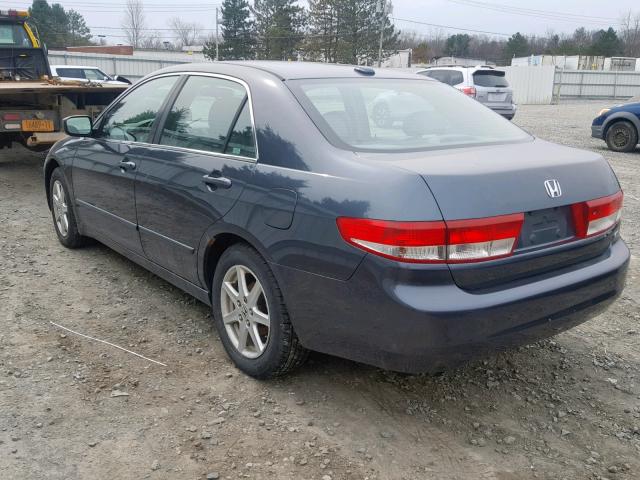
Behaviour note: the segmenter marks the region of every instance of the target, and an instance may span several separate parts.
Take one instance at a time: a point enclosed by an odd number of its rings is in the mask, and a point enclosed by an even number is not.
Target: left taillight
[[[418,222],[402,222],[344,217],[337,218],[337,224],[341,235],[348,243],[373,254],[398,261],[416,263],[459,263],[485,261],[511,255],[516,246],[524,218],[523,214],[508,215],[478,219],[448,221]]]
[[[471,97],[475,98],[477,94],[477,91],[475,87],[463,87],[461,91],[465,94]]]
[[[623,200],[623,192],[619,190],[616,194],[572,205],[572,212],[576,236],[580,238],[585,238],[602,233],[612,228],[619,223],[621,219]]]

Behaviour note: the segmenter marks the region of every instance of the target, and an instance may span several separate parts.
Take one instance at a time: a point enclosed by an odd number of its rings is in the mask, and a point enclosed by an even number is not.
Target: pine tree
[[[310,36],[305,46],[306,53],[312,58],[332,62],[355,64],[372,64],[377,61],[381,22],[384,28],[383,39],[383,56],[387,56],[396,49],[399,34],[391,22],[388,11],[383,11],[379,8],[381,4],[381,0],[311,0],[310,5]]]
[[[294,59],[303,39],[303,30],[305,22],[305,9],[297,5],[296,0],[255,0],[254,5],[251,9],[255,17],[255,22],[257,38],[257,56],[262,59],[281,60]]]
[[[74,46],[91,45],[91,33],[82,15],[73,9],[67,11],[68,28],[69,38],[69,45]]]
[[[309,0],[309,26],[310,30],[309,35],[304,45],[305,55],[311,59],[327,62],[335,62],[336,54],[338,23],[338,9],[335,0]]]
[[[220,59],[239,59],[243,60],[255,58],[255,50],[254,25],[250,18],[249,4],[247,0],[224,0],[222,7],[222,30],[223,42],[220,48]]]
[[[33,3],[29,10],[30,14],[30,22],[34,24],[37,28],[41,41],[49,47],[63,47],[77,45],[86,45],[91,44],[91,35],[83,17],[77,12],[73,10],[65,11],[61,4],[55,4],[49,5],[46,0],[33,0]]]

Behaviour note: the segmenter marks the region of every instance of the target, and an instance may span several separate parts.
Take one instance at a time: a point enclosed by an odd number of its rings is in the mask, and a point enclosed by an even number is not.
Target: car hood
[[[477,218],[514,213],[527,212],[566,205],[610,195],[618,191],[620,187],[612,170],[604,158],[597,154],[554,144],[538,139],[531,141],[498,145],[452,148],[441,150],[394,154],[365,154],[363,158],[388,162],[395,167],[416,173],[424,179],[435,199],[445,220]],[[557,180],[561,186],[562,195],[554,199],[548,195],[545,186],[545,180]]]

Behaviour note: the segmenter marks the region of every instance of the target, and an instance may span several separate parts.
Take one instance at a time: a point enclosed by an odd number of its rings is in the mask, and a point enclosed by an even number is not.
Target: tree
[[[450,56],[456,56],[463,57],[468,55],[471,38],[468,34],[456,34],[448,37],[445,48],[445,53]]]
[[[85,20],[81,14],[74,10],[69,10],[67,13],[69,38],[68,42],[72,46],[90,45],[91,41],[91,34],[90,30],[86,24]]]
[[[591,47],[591,54],[593,55],[609,57],[614,56],[621,55],[623,51],[622,43],[618,37],[615,31],[611,26],[606,30],[600,30],[595,33],[593,43]]]
[[[255,58],[255,51],[256,45],[254,33],[254,24],[250,17],[250,12],[248,0],[224,0],[222,7],[222,36],[223,42],[220,48],[220,59],[234,59],[245,60]]]
[[[635,57],[640,57],[640,13],[634,15],[630,10],[622,19],[620,31],[620,37],[623,44],[624,52],[624,56]]]
[[[31,19],[30,20],[37,28],[42,42],[50,47],[63,47],[81,45],[86,45],[91,43],[91,35],[83,17],[77,12],[73,10],[66,11],[60,4],[55,4],[49,5],[46,0],[34,0],[32,5],[29,10]]]
[[[144,8],[142,0],[127,0],[124,17],[121,25],[129,44],[135,48],[139,48],[143,43],[145,27],[145,19]]]
[[[257,38],[257,56],[262,59],[284,60],[294,58],[303,38],[303,29],[305,21],[304,9],[296,4],[296,0],[255,0],[251,10],[255,17],[255,22]]]
[[[305,47],[305,52],[309,57],[330,62],[357,64],[372,64],[378,57],[381,24],[383,29],[383,56],[385,57],[397,49],[399,32],[397,32],[389,17],[389,8],[380,8],[382,0],[316,0],[310,2],[309,21],[310,30]]]
[[[184,21],[178,17],[172,17],[169,21],[169,26],[176,37],[176,46],[179,48],[196,44],[196,43],[202,32],[202,27],[197,23],[188,22]]]
[[[510,37],[507,41],[504,50],[504,59],[506,64],[510,63],[511,58],[516,57],[520,57],[529,55],[529,45],[526,37],[521,34],[517,32]]]
[[[306,56],[312,59],[327,62],[335,61],[338,38],[338,3],[334,0],[309,0],[309,34],[306,40],[304,48]]]

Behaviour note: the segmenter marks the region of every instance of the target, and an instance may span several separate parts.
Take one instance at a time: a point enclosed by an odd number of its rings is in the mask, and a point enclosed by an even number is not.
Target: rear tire
[[[613,151],[618,152],[630,152],[634,150],[638,142],[638,132],[633,124],[627,121],[617,121],[608,127],[605,138],[608,148]]]
[[[239,369],[250,376],[261,379],[284,375],[303,364],[308,356],[308,351],[301,344],[291,324],[281,291],[267,262],[251,246],[239,244],[231,247],[223,253],[217,265],[212,284],[212,310],[215,323],[224,347],[230,357]]]
[[[60,168],[56,168],[52,173],[49,183],[49,189],[51,205],[51,211],[55,230],[61,244],[68,248],[73,249],[78,248],[86,244],[88,239],[80,234],[78,228],[67,183],[63,174]]]

